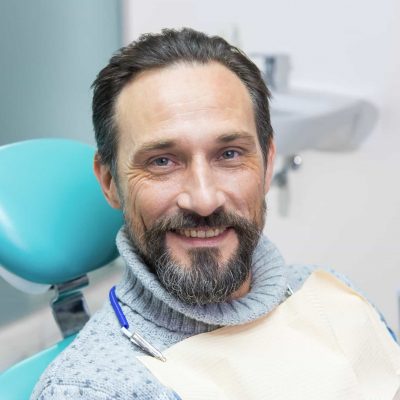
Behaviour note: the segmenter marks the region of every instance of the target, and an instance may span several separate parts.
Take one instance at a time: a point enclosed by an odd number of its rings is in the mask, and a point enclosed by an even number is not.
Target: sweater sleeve
[[[120,394],[116,392],[115,393],[107,392],[99,388],[94,388],[85,384],[68,384],[50,383],[39,390],[35,389],[31,396],[30,400],[75,400],[79,399],[90,400],[120,400],[122,399]],[[132,392],[130,398],[138,400],[181,400],[179,396],[175,393],[167,390],[157,393],[149,391],[143,388],[139,388]]]
[[[110,393],[106,393],[100,390],[95,390],[88,386],[77,386],[70,384],[49,384],[40,390],[36,390],[32,393],[31,400],[46,400],[50,399],[55,400],[70,400],[74,399],[97,400],[106,400],[115,399],[116,397],[111,395]]]

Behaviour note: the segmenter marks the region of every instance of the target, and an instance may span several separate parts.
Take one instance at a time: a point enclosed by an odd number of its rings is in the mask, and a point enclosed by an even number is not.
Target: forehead
[[[179,64],[163,68],[149,70],[140,74],[124,87],[117,99],[115,113],[119,137],[119,142],[124,144],[123,148],[133,148],[147,141],[162,140],[197,139],[206,140],[214,135],[228,134],[232,132],[241,131],[256,135],[256,131],[253,105],[248,90],[239,78],[231,71],[219,63],[214,62],[206,64]]]

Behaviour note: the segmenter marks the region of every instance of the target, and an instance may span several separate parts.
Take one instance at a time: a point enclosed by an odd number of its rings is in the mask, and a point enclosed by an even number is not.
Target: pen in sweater
[[[120,323],[122,333],[129,338],[131,342],[135,344],[148,353],[154,357],[160,360],[165,362],[166,360],[162,353],[153,346],[140,335],[136,332],[131,332],[128,330],[129,324],[118,302],[115,292],[115,286],[110,289],[109,296],[112,307]]]

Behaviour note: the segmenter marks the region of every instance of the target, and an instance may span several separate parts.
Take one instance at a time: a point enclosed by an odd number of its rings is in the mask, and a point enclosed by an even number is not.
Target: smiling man
[[[126,264],[125,275],[101,311],[95,314],[73,343],[49,368],[37,386],[33,398],[84,399],[178,399],[181,395],[174,382],[162,379],[140,356],[152,356],[165,361],[164,352],[168,353],[166,367],[171,375],[177,355],[185,347],[183,359],[192,360],[192,349],[199,348],[205,355],[209,348],[200,341],[222,327],[241,327],[251,333],[253,324],[262,321],[278,308],[281,315],[288,311],[283,308],[292,291],[298,292],[314,268],[287,266],[275,246],[262,234],[266,209],[265,196],[270,188],[275,150],[269,114],[269,93],[256,66],[240,51],[219,37],[211,37],[190,29],[166,30],[157,35],[144,35],[137,41],[119,51],[99,74],[94,84],[93,119],[98,149],[93,168],[110,206],[124,210],[125,224],[117,236],[118,249]],[[238,376],[226,353],[244,351],[251,364],[260,358],[273,357],[271,351],[280,344],[286,349],[284,335],[280,330],[281,337],[270,341],[262,356],[257,343],[249,343],[244,349],[228,345],[211,365],[227,365],[228,380],[233,382],[250,370],[252,383],[243,396],[238,391],[238,399],[264,398],[263,393],[251,391],[265,381],[265,374],[280,358],[273,358],[258,368],[240,364]],[[305,326],[299,315],[288,319],[287,335]],[[297,343],[299,350],[289,354],[290,361],[302,356],[303,337],[312,337],[308,327]],[[350,380],[339,376],[336,389],[341,393],[350,393]],[[216,383],[206,379],[201,387],[214,387]],[[142,337],[130,337],[128,326]],[[308,374],[299,373],[295,378],[305,380]],[[272,335],[273,328],[265,327],[265,335]],[[231,335],[240,338],[243,330],[239,329]],[[320,344],[321,334],[316,334],[315,343]],[[290,377],[282,370],[281,376],[288,381]],[[330,345],[326,347],[328,361],[331,353]],[[200,360],[194,362],[180,370],[187,370]],[[210,394],[195,398],[217,398]],[[298,295],[296,304],[305,304]],[[315,380],[309,364],[310,379]],[[227,389],[222,381],[220,391]]]
[[[155,271],[166,289],[185,302],[193,304],[203,304],[219,302],[246,294],[250,286],[251,256],[264,225],[264,197],[270,185],[273,159],[275,150],[271,140],[272,132],[262,132],[266,137],[265,159],[259,142],[251,97],[245,85],[237,75],[218,62],[211,60],[174,60],[174,62],[162,68],[157,66],[142,72],[123,87],[115,103],[115,122],[118,133],[118,144],[113,175],[99,152],[94,169],[111,206],[124,208],[126,232],[147,264]],[[264,86],[264,97],[266,102],[267,91]]]

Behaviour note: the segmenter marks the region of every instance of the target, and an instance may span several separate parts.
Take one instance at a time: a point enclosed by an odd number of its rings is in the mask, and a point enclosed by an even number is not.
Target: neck
[[[251,284],[251,272],[248,277],[244,283],[243,283],[239,289],[232,293],[232,294],[229,299],[229,301],[231,301],[239,299],[243,297],[249,293],[250,292]]]

